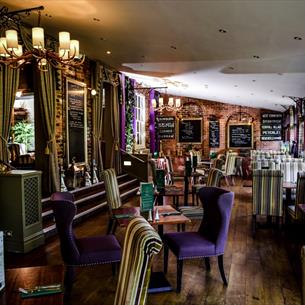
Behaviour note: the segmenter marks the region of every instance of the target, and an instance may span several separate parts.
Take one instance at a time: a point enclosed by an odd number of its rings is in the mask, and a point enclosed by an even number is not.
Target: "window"
[[[145,133],[145,99],[144,95],[136,94],[135,116],[135,140],[136,142],[135,147],[136,149],[141,148],[145,148],[145,138],[146,140]]]

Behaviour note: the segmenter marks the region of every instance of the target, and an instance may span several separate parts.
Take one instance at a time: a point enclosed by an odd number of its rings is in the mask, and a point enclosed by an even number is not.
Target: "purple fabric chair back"
[[[204,210],[204,216],[199,229],[200,234],[215,244],[215,255],[219,255],[224,253],[228,233],[231,211],[233,206],[234,198],[234,193],[220,188],[214,187],[204,187],[199,190],[199,197],[202,203]]]
[[[77,247],[72,227],[73,219],[76,213],[76,208],[75,204],[71,201],[65,200],[57,200],[52,202],[52,207],[56,223],[57,230],[60,241],[61,253],[64,263],[69,265],[78,264],[80,258],[80,254]]]
[[[56,192],[52,194],[50,199],[52,200],[50,201],[66,200],[74,202],[75,199],[73,194],[69,192]]]

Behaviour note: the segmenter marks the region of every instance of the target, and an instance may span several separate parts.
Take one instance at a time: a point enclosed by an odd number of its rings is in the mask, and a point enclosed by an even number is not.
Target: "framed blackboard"
[[[184,143],[201,143],[202,141],[202,137],[201,133],[202,129],[202,119],[200,118],[194,118],[190,119],[183,119],[179,120],[179,127],[178,131],[179,135],[178,138],[179,142]]]
[[[263,113],[261,116],[261,141],[278,141],[282,140],[282,114],[280,113]]]
[[[253,128],[252,124],[231,124],[233,125],[228,125],[228,148],[249,148],[249,149],[253,147]]]
[[[214,147],[219,147],[219,131],[220,133],[219,121],[210,121],[209,124],[209,147],[216,148]]]
[[[159,140],[166,139],[175,139],[175,116],[159,116],[156,118],[157,126],[157,130],[158,138]]]
[[[86,84],[70,79],[66,79],[66,104],[67,132],[67,152],[68,164],[74,160],[76,164],[87,163],[87,137],[86,132],[87,128],[86,105],[87,91]]]

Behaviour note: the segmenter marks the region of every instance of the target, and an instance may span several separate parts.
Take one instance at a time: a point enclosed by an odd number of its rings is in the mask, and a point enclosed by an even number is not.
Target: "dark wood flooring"
[[[235,305],[294,305],[301,304],[301,273],[299,256],[301,246],[304,242],[304,227],[286,226],[281,230],[263,225],[257,231],[255,240],[252,236],[251,227],[251,187],[243,187],[243,182],[237,179],[236,186],[230,188],[235,194],[235,201],[231,221],[227,246],[224,258],[225,271],[230,284],[226,288],[223,284],[219,273],[216,259],[211,258],[211,272],[206,272],[204,262],[200,260],[187,261],[184,267],[182,289],[181,293],[171,292],[148,295],[148,304],[161,305],[179,304],[198,305],[218,304]],[[78,268],[70,304],[77,305],[85,304],[94,305],[104,305],[113,304],[117,280],[117,276],[112,277],[111,266],[107,265]],[[49,265],[62,264],[57,237],[50,238],[46,245],[25,255],[6,254],[6,268],[26,266]],[[75,227],[76,235],[82,236],[105,234],[107,225],[107,212],[98,215]],[[176,262],[174,256],[170,254],[167,278],[174,287],[176,286]],[[161,271],[163,264],[163,255],[158,255],[154,261],[154,271]],[[199,224],[198,220],[187,226],[186,230],[196,230]],[[124,229],[120,228],[117,232],[118,239],[122,242],[124,235]],[[175,227],[165,227],[165,232],[175,230]]]

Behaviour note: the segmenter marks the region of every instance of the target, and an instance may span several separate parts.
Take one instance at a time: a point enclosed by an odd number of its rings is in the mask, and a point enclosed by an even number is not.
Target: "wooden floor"
[[[172,292],[148,295],[148,304],[162,305],[179,304],[196,304],[266,305],[284,305],[301,304],[301,280],[299,255],[301,246],[303,242],[300,228],[286,227],[280,231],[264,225],[258,229],[255,240],[251,233],[251,187],[243,187],[243,181],[237,181],[236,186],[229,188],[236,193],[231,221],[228,242],[225,254],[224,265],[229,283],[227,287],[223,286],[215,258],[211,260],[211,272],[206,272],[203,260],[187,261],[184,267],[182,289],[181,293]],[[86,304],[93,305],[104,305],[113,304],[117,278],[111,275],[111,267],[106,265],[91,267],[79,268],[73,290],[71,304],[76,305]],[[59,250],[59,244],[57,238],[53,238],[44,246],[26,255],[6,254],[6,268],[14,267],[42,265],[54,265],[62,263]],[[75,230],[77,236],[84,236],[106,233],[107,217],[105,212],[80,225]],[[175,288],[176,282],[176,262],[174,256],[170,255],[169,260],[169,268],[167,278]],[[162,271],[163,255],[158,255],[154,262],[154,271]],[[186,230],[196,230],[199,224],[197,220],[187,226]],[[119,229],[117,233],[119,240],[123,240],[124,229]],[[175,227],[165,227],[165,232],[175,230]]]

